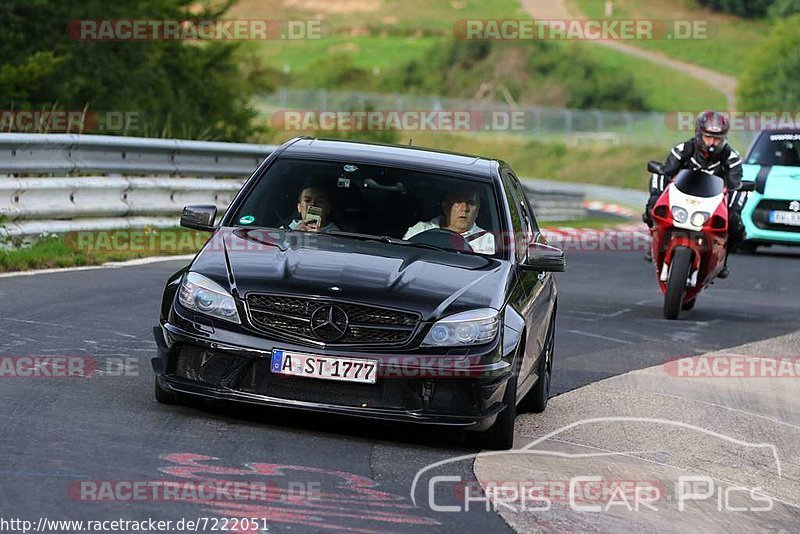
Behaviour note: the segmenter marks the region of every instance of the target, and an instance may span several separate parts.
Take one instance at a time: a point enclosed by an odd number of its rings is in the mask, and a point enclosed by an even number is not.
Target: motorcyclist
[[[729,128],[729,120],[722,114],[715,111],[703,111],[695,121],[695,137],[672,147],[665,164],[661,166],[661,173],[651,175],[650,194],[642,219],[649,227],[653,227],[652,209],[672,178],[682,169],[705,170],[724,179],[729,192],[728,203],[728,224],[729,228],[728,251],[734,251],[744,238],[744,228],[741,216],[741,212],[746,200],[747,193],[739,191],[742,179],[742,162],[737,151],[728,144],[727,139]],[[725,265],[718,278],[726,278],[729,273],[726,254]],[[653,261],[649,251],[644,258],[648,261]]]

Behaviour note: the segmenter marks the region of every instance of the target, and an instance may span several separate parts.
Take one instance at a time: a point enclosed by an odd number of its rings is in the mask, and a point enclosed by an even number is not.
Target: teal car
[[[755,181],[755,191],[750,194],[742,212],[742,217],[746,232],[746,241],[739,246],[740,250],[752,252],[759,246],[776,244],[785,245],[800,245],[800,130],[767,130],[761,132],[749,150],[743,166],[743,181]]]

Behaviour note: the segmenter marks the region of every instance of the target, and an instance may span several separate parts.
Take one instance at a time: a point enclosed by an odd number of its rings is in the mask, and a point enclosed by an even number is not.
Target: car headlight
[[[691,223],[695,226],[703,226],[709,219],[711,215],[707,212],[698,212],[693,213],[691,219]]]
[[[673,217],[676,222],[681,223],[686,222],[688,218],[688,214],[687,210],[679,206],[672,206],[671,211]]]
[[[485,343],[494,339],[498,331],[499,325],[499,313],[496,309],[486,308],[454,314],[438,321],[433,325],[423,341],[421,346],[459,346]]]
[[[234,299],[227,290],[212,280],[195,272],[189,272],[184,278],[179,291],[179,301],[185,307],[203,314],[240,324],[240,320]]]

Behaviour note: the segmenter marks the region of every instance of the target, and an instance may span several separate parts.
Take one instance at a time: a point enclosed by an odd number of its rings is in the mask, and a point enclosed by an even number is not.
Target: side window
[[[513,236],[515,247],[517,260],[520,261],[525,257],[525,250],[530,238],[529,233],[530,229],[528,220],[523,208],[524,204],[520,195],[520,189],[514,177],[505,169],[501,175],[503,182],[507,201],[509,205],[512,222]],[[511,235],[504,239],[504,243],[509,243]]]
[[[526,243],[530,242],[538,231],[539,230],[529,200],[525,191],[518,180],[514,175],[509,173],[510,181],[513,185],[514,191],[523,219],[523,223],[527,236]]]

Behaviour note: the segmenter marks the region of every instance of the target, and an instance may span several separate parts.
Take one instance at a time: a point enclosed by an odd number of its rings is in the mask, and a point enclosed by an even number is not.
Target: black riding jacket
[[[724,179],[730,192],[739,189],[742,179],[742,161],[737,151],[728,144],[725,145],[717,158],[706,160],[696,148],[694,137],[673,147],[662,169],[664,175],[668,178],[673,178],[681,169],[707,170]]]
[[[663,175],[653,174],[651,178],[651,203],[665,189],[670,179],[683,169],[707,170],[724,179],[730,193],[728,201],[729,207],[740,212],[747,198],[747,193],[737,191],[741,185],[742,177],[742,161],[737,151],[728,144],[723,148],[719,156],[712,160],[705,159],[696,148],[694,138],[676,145],[672,148],[666,162],[662,167]]]

